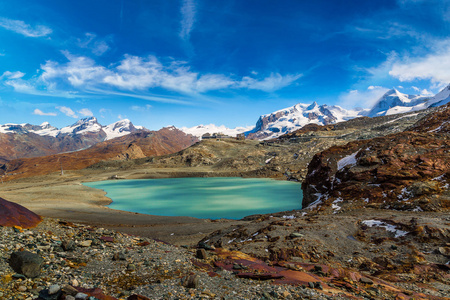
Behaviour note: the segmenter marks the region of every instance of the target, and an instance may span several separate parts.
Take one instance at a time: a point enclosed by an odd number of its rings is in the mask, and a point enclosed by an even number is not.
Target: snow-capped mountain
[[[88,148],[98,143],[127,135],[132,133],[145,132],[149,131],[142,127],[135,126],[128,120],[122,120],[106,126],[100,125],[95,117],[82,119],[71,125],[59,129],[52,126],[47,122],[40,125],[22,124],[10,124],[0,125],[0,163],[16,158],[42,156],[66,152],[75,151]]]
[[[391,89],[384,94],[376,103],[370,111],[368,112],[367,116],[371,117],[382,116],[421,110],[428,108],[430,105],[427,104],[427,101],[430,97],[418,95],[412,95],[404,94],[395,89]]]
[[[450,102],[450,83],[448,86],[443,89],[437,94],[433,97],[430,98],[427,102],[427,107],[435,107],[440,106],[446,104]]]
[[[253,126],[244,127],[228,128],[225,125],[217,126],[213,124],[208,124],[210,125],[199,125],[191,128],[185,127],[179,129],[187,134],[190,134],[200,139],[206,133],[211,133],[209,134],[218,133],[222,133],[226,135],[234,137],[238,134],[246,132],[255,127]]]
[[[42,136],[60,137],[68,135],[74,136],[76,135],[97,134],[102,137],[101,140],[108,140],[135,132],[139,130],[147,130],[141,126],[134,126],[130,120],[126,119],[121,120],[106,126],[102,126],[95,117],[91,117],[82,119],[69,126],[64,127],[60,129],[52,126],[47,122],[42,123],[41,125],[21,124],[10,124],[0,125],[0,133],[16,133],[20,134],[33,133]]]
[[[362,110],[347,110],[338,106],[318,105],[315,101],[311,104],[304,104],[300,103],[290,107],[274,112],[270,114],[262,115],[257,122],[255,127],[250,131],[246,133],[249,138],[256,139],[260,139],[275,138],[289,132],[299,129],[307,124],[314,123],[314,124],[323,125],[345,121],[362,115],[366,111]]]

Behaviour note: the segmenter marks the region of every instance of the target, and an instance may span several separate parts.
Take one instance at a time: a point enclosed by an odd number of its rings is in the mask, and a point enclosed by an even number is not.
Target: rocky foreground
[[[266,265],[242,253],[213,248],[204,243],[200,249],[189,249],[177,247],[153,240],[124,234],[101,228],[97,228],[50,219],[45,219],[37,228],[24,230],[19,227],[0,227],[0,247],[1,251],[0,270],[0,299],[178,299],[276,299],[280,297],[286,299],[330,299],[333,293],[339,299],[350,299],[349,293],[341,291],[324,284],[319,275],[302,275],[308,281],[301,285],[287,285],[273,281],[285,277],[279,274],[281,270],[290,270],[286,267]],[[290,267],[294,270],[301,267]]]
[[[450,217],[443,215],[430,215],[414,218],[401,213],[371,220],[371,214],[316,214],[310,210],[288,214],[256,216],[244,226],[233,226],[212,234],[195,247],[175,246],[147,238],[133,236],[107,229],[47,218],[35,228],[0,227],[0,299],[169,299],[446,299],[450,292]]]

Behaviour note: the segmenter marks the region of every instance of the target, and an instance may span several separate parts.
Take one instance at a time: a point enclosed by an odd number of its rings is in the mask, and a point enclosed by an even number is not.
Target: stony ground
[[[237,278],[233,271],[228,271],[224,268],[215,268],[211,272],[204,268],[210,259],[219,259],[213,251],[207,251],[206,257],[197,254],[197,250],[177,247],[149,239],[124,234],[101,228],[97,228],[50,219],[46,219],[37,228],[26,230],[8,227],[0,227],[0,247],[1,251],[0,270],[0,299],[36,299],[40,295],[41,299],[53,299],[61,290],[72,291],[74,287],[88,295],[95,288],[101,288],[104,294],[124,300],[135,293],[153,299],[299,299],[331,299],[316,288],[288,285],[274,285],[271,280],[265,281]],[[9,259],[12,253],[18,251],[27,251],[38,254],[44,261],[39,277],[28,278],[15,272],[9,265]],[[343,294],[336,299],[349,299]],[[49,291],[57,293],[49,295]]]
[[[384,224],[393,226],[390,231],[381,223],[369,222],[377,212],[358,216],[342,213],[331,216],[322,213],[318,215],[311,211],[299,211],[285,214],[259,216],[247,221],[247,226],[233,226],[212,234],[196,247],[174,246],[147,238],[133,236],[111,230],[47,218],[36,228],[28,230],[8,227],[0,227],[0,299],[46,299],[57,299],[62,290],[74,296],[93,295],[97,299],[138,299],[131,295],[140,295],[153,299],[446,299],[450,292],[449,237],[450,218],[443,215],[423,215],[412,224],[408,223],[410,216],[403,213],[385,215]],[[42,257],[44,262],[39,276],[32,278],[23,277],[11,268],[9,260],[12,254],[18,251],[28,251]],[[413,228],[427,224],[427,235],[415,233]],[[50,290],[57,294],[49,295]],[[330,223],[330,217],[336,222]]]

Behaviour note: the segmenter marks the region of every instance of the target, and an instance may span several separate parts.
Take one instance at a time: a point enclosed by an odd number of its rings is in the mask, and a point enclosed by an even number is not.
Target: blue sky
[[[416,0],[339,1],[245,0],[209,1],[203,0],[85,0],[71,1],[49,0],[0,0],[0,123],[27,123],[38,124],[47,121],[58,127],[66,126],[83,117],[96,116],[101,124],[109,124],[123,118],[151,129],[172,125],[179,127],[213,123],[230,127],[254,125],[260,115],[302,102],[367,108],[388,89],[395,88],[410,94],[434,94],[450,82],[450,1]]]

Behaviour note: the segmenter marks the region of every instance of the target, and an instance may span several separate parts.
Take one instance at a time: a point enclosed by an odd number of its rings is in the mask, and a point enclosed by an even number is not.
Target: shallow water
[[[104,190],[113,201],[108,207],[114,209],[153,215],[172,216],[186,216],[215,219],[223,218],[234,219],[239,219],[249,215],[271,213],[301,208],[302,194],[300,183],[267,179],[219,178],[171,178],[165,179],[115,180],[83,183],[87,186]]]

